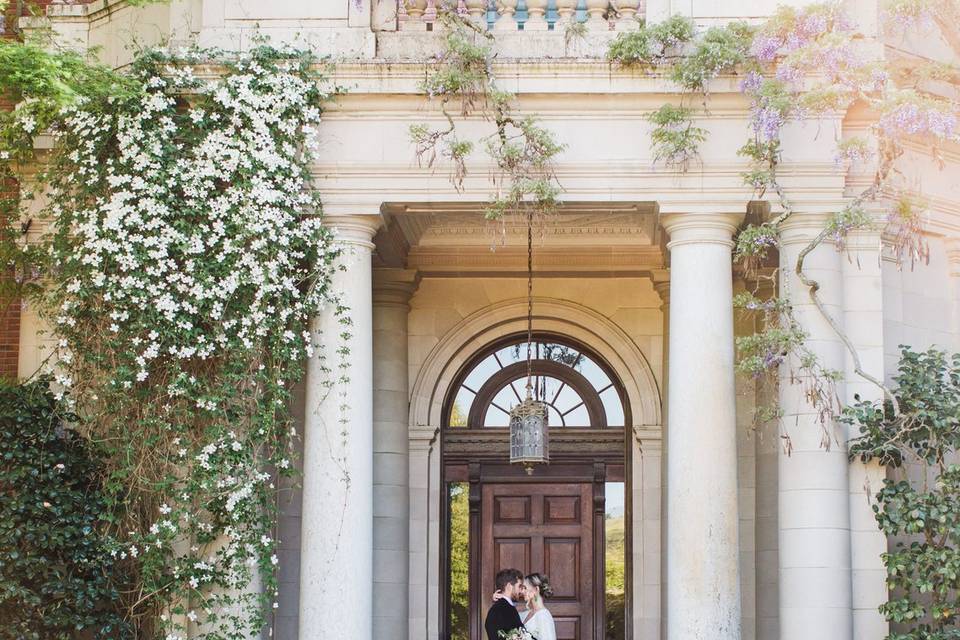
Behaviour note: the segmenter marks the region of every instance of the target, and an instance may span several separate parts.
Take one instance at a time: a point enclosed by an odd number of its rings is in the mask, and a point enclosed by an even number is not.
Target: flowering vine
[[[553,132],[543,126],[535,116],[518,116],[513,108],[514,95],[498,87],[493,70],[490,42],[493,36],[484,29],[458,13],[456,7],[441,3],[438,16],[448,30],[442,51],[435,56],[421,89],[431,99],[439,101],[447,125],[437,130],[421,123],[411,126],[409,132],[418,160],[432,167],[439,154],[452,164],[451,182],[458,191],[462,190],[467,171],[467,161],[479,141],[491,163],[490,178],[493,189],[486,213],[489,220],[501,220],[506,215],[523,209],[530,216],[540,216],[554,210],[560,191],[553,160],[563,149]],[[476,141],[458,137],[455,116],[466,117],[476,113],[493,124],[494,131]]]
[[[276,476],[292,474],[291,386],[302,377],[305,359],[317,356],[308,322],[328,305],[347,322],[330,284],[337,253],[331,232],[320,224],[320,203],[308,175],[323,103],[329,96],[309,54],[260,46],[238,58],[209,52],[180,56],[150,51],[136,61],[128,77],[134,91],[82,97],[50,118],[57,144],[44,180],[46,204],[41,217],[50,226],[44,246],[42,309],[57,336],[55,378],[78,415],[76,425],[104,454],[105,527],[112,541],[112,554],[134,578],[133,586],[120,594],[134,628],[172,640],[182,638],[233,639],[259,633],[276,603]],[[14,122],[29,137],[36,125],[28,104]],[[197,65],[215,65],[216,80],[194,75]]]

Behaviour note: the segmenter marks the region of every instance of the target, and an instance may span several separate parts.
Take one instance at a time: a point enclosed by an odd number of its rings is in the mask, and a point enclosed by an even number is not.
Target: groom
[[[502,640],[499,632],[507,633],[515,629],[523,628],[523,624],[515,607],[516,602],[524,600],[524,589],[523,574],[515,569],[504,569],[495,575],[495,584],[497,591],[503,596],[494,602],[488,612],[485,623],[485,628],[488,640]]]

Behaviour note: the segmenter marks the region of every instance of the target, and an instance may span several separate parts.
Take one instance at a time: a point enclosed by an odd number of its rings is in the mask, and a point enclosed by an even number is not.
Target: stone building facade
[[[524,112],[537,113],[566,146],[556,166],[564,200],[535,245],[533,327],[543,349],[564,348],[596,366],[593,375],[578,375],[543,362],[541,375],[576,393],[581,405],[556,409],[554,464],[528,477],[510,470],[496,405],[511,388],[510,354],[526,341],[526,230],[514,221],[492,228],[481,215],[490,189],[484,166],[475,166],[458,194],[441,167],[434,171],[417,166],[407,132],[410,124],[441,122],[442,114],[417,88],[442,35],[432,1],[412,0],[400,11],[394,0],[179,0],[138,8],[101,0],[49,7],[47,17],[22,20],[30,28],[49,20],[63,43],[93,49],[115,67],[129,62],[129,34],[145,45],[163,42],[242,49],[261,37],[307,46],[333,57],[332,79],[347,89],[327,110],[314,182],[345,247],[344,269],[335,277],[353,318],[348,438],[340,445],[326,436],[338,412],[313,368],[302,388],[303,480],[285,494],[279,535],[281,590],[273,638],[477,639],[493,571],[508,564],[555,574],[561,638],[603,639],[615,594],[606,589],[610,521],[623,519],[623,636],[635,639],[878,640],[887,629],[875,606],[887,595],[879,555],[889,543],[875,528],[866,487],[878,485],[885,471],[847,460],[842,444],[824,450],[815,416],[797,386],[780,389],[784,425],[757,432],[749,428],[758,390],[734,376],[734,336],[753,329],[732,313],[732,296],[747,285],[731,265],[732,238],[745,217],[760,207],[740,179],[746,163],[736,153],[748,131],[748,106],[734,77],[720,77],[710,87],[709,109],[695,123],[709,132],[698,162],[685,173],[670,172],[652,163],[646,116],[677,91],[663,76],[611,66],[604,58],[607,44],[632,18],[622,2],[585,1],[586,34],[572,43],[558,30],[523,29],[511,15],[496,14],[496,73]],[[890,379],[902,344],[957,349],[960,336],[960,149],[945,149],[946,168],[938,172],[921,144],[907,146],[927,203],[930,265],[900,270],[885,250],[881,232],[860,232],[849,247],[855,260],[826,245],[809,257],[829,307],[855,342],[869,372]],[[853,111],[786,127],[782,173],[799,211],[784,229],[783,265],[789,262],[868,177],[836,169],[835,141],[869,128],[870,115]],[[645,0],[637,8],[650,21],[685,13],[701,27],[771,14],[773,1]],[[790,278],[784,284],[826,365],[844,371],[843,400],[875,394],[856,374],[840,343]],[[876,0],[849,2],[853,17],[888,55],[919,55],[956,62],[949,47],[935,38],[885,42],[879,34]],[[451,580],[452,538],[465,521],[469,587],[463,616],[455,620]],[[33,372],[42,357],[42,334],[31,309],[22,309],[18,349],[20,375]],[[452,495],[467,494],[468,519],[453,523]],[[329,463],[331,456],[347,460],[349,487]],[[778,428],[788,432],[793,451],[786,455]],[[461,126],[478,132],[484,123],[471,119]]]

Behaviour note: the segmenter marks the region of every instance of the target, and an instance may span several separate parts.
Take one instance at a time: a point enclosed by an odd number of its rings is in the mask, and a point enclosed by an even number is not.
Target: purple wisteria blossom
[[[783,46],[783,42],[779,37],[770,35],[760,34],[754,38],[751,47],[751,54],[762,62],[770,62],[774,60],[780,47]]]
[[[868,160],[873,156],[873,152],[864,145],[849,145],[838,148],[834,156],[834,162],[839,167],[847,163],[862,163]]]
[[[892,137],[899,135],[931,135],[938,138],[945,139],[954,137],[957,127],[957,115],[951,112],[932,107],[925,107],[912,102],[903,102],[881,116],[879,126],[885,135]]]
[[[783,115],[780,110],[767,106],[758,105],[753,108],[751,115],[751,123],[754,130],[759,137],[768,142],[775,140],[779,137],[780,131],[785,122]]]
[[[761,87],[763,80],[763,76],[755,71],[751,71],[740,81],[740,89],[742,93],[756,93]]]

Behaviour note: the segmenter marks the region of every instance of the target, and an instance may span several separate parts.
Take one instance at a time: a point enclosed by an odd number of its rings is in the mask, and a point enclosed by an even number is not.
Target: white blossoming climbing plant
[[[295,433],[289,411],[292,387],[302,376],[306,358],[317,357],[308,322],[326,306],[349,323],[330,285],[337,255],[331,232],[320,224],[320,205],[308,174],[323,104],[330,97],[312,59],[305,53],[261,47],[239,57],[200,53],[178,58],[157,50],[141,56],[131,71],[139,90],[119,98],[85,99],[69,107],[55,127],[59,151],[47,173],[48,269],[44,305],[57,338],[57,379],[78,412],[80,429],[104,448],[114,553],[136,577],[134,589],[122,594],[136,629],[172,640],[188,636],[217,640],[249,637],[263,628],[277,596],[276,476],[292,473],[290,442]],[[192,69],[215,67],[210,79],[195,76]],[[344,372],[330,371],[330,385]]]

